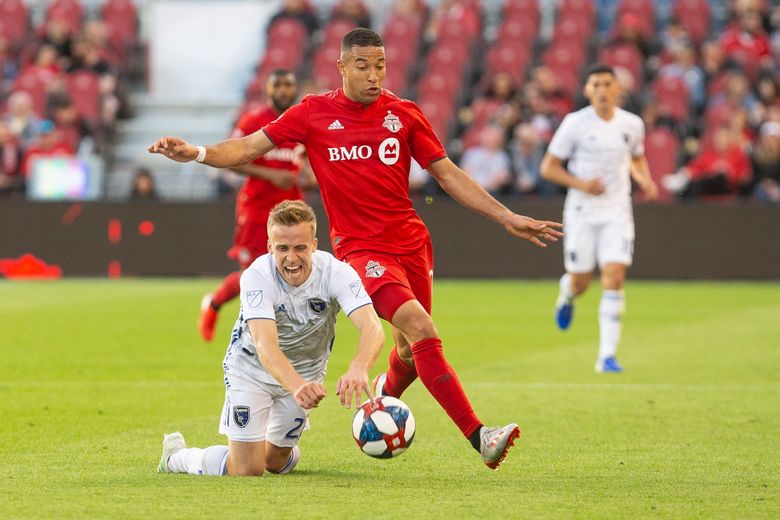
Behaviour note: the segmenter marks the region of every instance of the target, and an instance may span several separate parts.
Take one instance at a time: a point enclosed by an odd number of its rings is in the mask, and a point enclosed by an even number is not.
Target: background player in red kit
[[[267,252],[267,234],[266,225],[269,213],[274,206],[282,201],[302,199],[299,177],[304,163],[304,146],[297,143],[287,142],[259,157],[251,163],[230,168],[235,172],[248,177],[239,192],[236,207],[236,224],[233,245],[227,255],[239,264],[241,269],[226,276],[215,291],[203,297],[198,328],[204,340],[209,341],[213,338],[218,312],[222,305],[238,296],[240,274],[259,256]],[[252,134],[274,120],[294,103],[297,97],[297,85],[295,75],[288,70],[276,70],[270,73],[266,81],[266,95],[268,104],[245,113],[239,120],[231,137],[238,138]]]
[[[386,73],[382,38],[371,30],[359,28],[347,33],[342,40],[341,54],[337,63],[343,79],[343,88],[325,94],[308,96],[272,123],[253,135],[207,147],[195,146],[177,138],[162,137],[148,149],[183,163],[194,159],[216,167],[228,167],[247,162],[285,141],[303,142],[317,180],[328,217],[335,256],[349,262],[360,275],[379,315],[392,324],[396,348],[392,349],[388,374],[380,376],[377,391],[397,397],[418,377],[480,454],[486,466],[496,469],[520,432],[516,423],[497,428],[486,428],[476,416],[455,372],[444,358],[441,340],[430,315],[433,261],[429,232],[413,208],[408,195],[408,177],[412,157],[429,172],[450,195],[465,206],[502,225],[510,233],[544,247],[544,240],[556,241],[561,235],[559,223],[535,220],[512,212],[493,198],[450,160],[424,115],[414,103],[381,89]]]

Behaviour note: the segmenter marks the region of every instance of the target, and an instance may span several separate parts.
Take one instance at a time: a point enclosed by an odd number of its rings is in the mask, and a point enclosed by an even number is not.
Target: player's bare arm
[[[323,385],[315,381],[307,382],[296,372],[289,360],[280,349],[278,342],[278,335],[275,321],[264,319],[256,319],[248,322],[258,356],[263,365],[279,384],[291,393],[298,405],[305,409],[315,408],[326,395],[326,391]]]
[[[274,148],[274,144],[261,129],[254,133],[244,137],[222,141],[216,144],[205,146],[206,154],[203,163],[216,168],[230,168],[249,163]],[[161,154],[177,162],[189,162],[198,158],[198,150],[197,146],[177,137],[162,137],[148,148],[148,152]]]
[[[368,372],[374,364],[384,342],[385,336],[377,315],[372,305],[366,305],[353,311],[349,317],[359,332],[359,341],[357,351],[347,371],[339,380],[337,386],[337,391],[341,404],[349,408],[354,400],[356,409],[360,404],[362,394],[365,393],[369,398],[373,398],[373,392],[369,383]]]
[[[540,168],[541,176],[547,180],[556,184],[569,188],[573,188],[594,195],[599,195],[605,192],[605,187],[601,179],[581,179],[570,174],[563,166],[563,161],[559,158],[547,152],[543,158]]]
[[[658,190],[657,186],[651,176],[646,156],[642,155],[637,157],[632,157],[631,162],[630,173],[632,177],[642,190],[648,200],[653,200],[657,198]]]
[[[546,247],[545,241],[554,242],[563,235],[559,230],[563,227],[560,223],[551,221],[539,221],[529,217],[515,214],[494,198],[465,172],[452,162],[449,158],[445,157],[430,164],[427,169],[447,193],[464,206],[502,225],[510,234],[530,241],[539,247]]]
[[[297,180],[296,175],[291,171],[286,169],[263,167],[252,163],[231,168],[230,170],[241,175],[262,179],[269,182],[279,189],[290,189],[296,184]]]

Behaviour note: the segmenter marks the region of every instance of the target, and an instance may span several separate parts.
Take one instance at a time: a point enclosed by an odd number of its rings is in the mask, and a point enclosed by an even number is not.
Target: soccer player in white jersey
[[[612,67],[596,64],[588,70],[584,93],[591,105],[566,116],[555,133],[542,162],[541,173],[544,178],[568,188],[564,209],[564,263],[566,272],[560,280],[560,290],[555,309],[556,323],[561,330],[566,330],[572,322],[575,298],[586,291],[597,263],[601,274],[602,296],[599,308],[600,346],[595,368],[597,372],[622,372],[616,357],[625,305],[623,288],[627,269],[633,262],[634,226],[631,201],[631,177],[651,200],[657,196],[657,188],[650,175],[644,152],[644,125],[641,118],[616,106],[621,91]]]
[[[164,435],[163,452],[158,471],[163,472],[215,475],[262,475],[266,470],[278,474],[289,473],[299,461],[298,441],[307,424],[308,413],[327,395],[323,382],[327,363],[335,338],[335,323],[339,309],[343,309],[360,333],[357,351],[347,371],[338,381],[336,392],[343,406],[359,405],[363,393],[373,398],[368,376],[384,341],[384,334],[377,315],[358,275],[352,267],[317,249],[315,213],[305,202],[287,200],[274,207],[267,220],[269,253],[256,259],[242,275],[240,282],[241,307],[223,363],[226,394],[219,431],[228,437],[229,445],[204,448],[187,448],[181,433]]]

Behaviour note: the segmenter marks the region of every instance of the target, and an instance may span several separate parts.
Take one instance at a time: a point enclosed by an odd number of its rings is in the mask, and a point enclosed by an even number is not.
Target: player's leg
[[[163,453],[158,468],[158,472],[165,473],[184,473],[215,476],[226,474],[226,468],[229,450],[228,446],[220,445],[211,446],[207,448],[188,448],[182,435],[178,432],[164,435],[163,444]]]
[[[277,474],[288,474],[296,467],[300,459],[300,450],[298,443],[303,432],[308,427],[307,412],[299,406],[291,395],[280,386],[276,385],[266,385],[275,398],[271,407],[266,434],[265,468],[270,472]]]
[[[634,230],[633,219],[628,217],[623,219],[616,219],[604,227],[599,236],[598,254],[601,272],[602,295],[599,307],[599,323],[600,335],[599,352],[595,368],[599,372],[621,372],[622,368],[616,359],[618,346],[622,332],[622,324],[625,311],[625,297],[623,289],[628,268],[632,261],[633,252]]]
[[[211,341],[213,338],[220,308],[226,303],[238,296],[240,289],[240,279],[241,271],[235,271],[226,276],[214,292],[205,295],[201,302],[201,310],[198,325],[198,329],[202,338],[206,341]]]
[[[564,261],[565,273],[559,281],[559,292],[556,300],[554,316],[557,326],[562,330],[567,330],[573,320],[575,299],[587,290],[591,277],[591,273],[596,266],[594,229],[579,215],[575,217],[567,213],[564,216]]]
[[[394,345],[390,351],[388,372],[378,374],[373,381],[374,395],[386,395],[396,397],[400,397],[403,393],[417,378],[417,373],[414,367],[414,361],[411,346],[398,328],[392,326],[392,333],[394,341]]]

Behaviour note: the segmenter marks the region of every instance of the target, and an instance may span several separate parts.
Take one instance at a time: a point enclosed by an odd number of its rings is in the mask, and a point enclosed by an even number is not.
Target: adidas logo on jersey
[[[344,129],[344,127],[340,122],[339,120],[334,120],[328,127],[329,131],[330,130]]]

